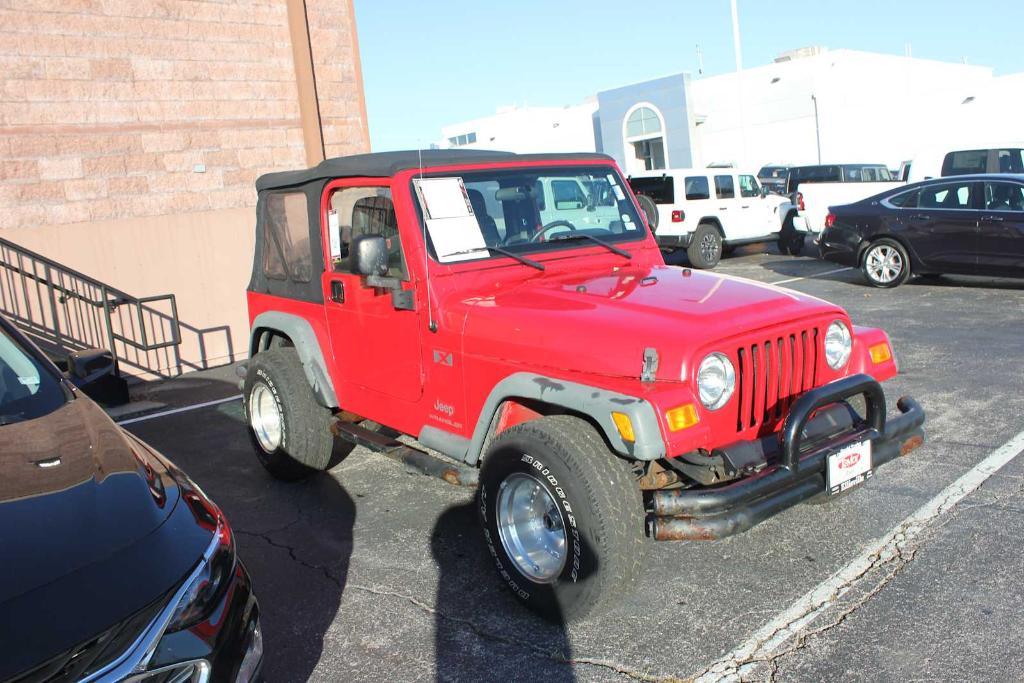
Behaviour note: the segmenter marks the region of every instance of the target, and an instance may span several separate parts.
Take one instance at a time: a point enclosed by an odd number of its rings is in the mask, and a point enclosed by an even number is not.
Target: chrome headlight
[[[852,338],[849,328],[841,321],[836,320],[828,327],[824,342],[824,351],[827,363],[833,369],[837,370],[843,367],[849,360],[852,349]]]
[[[705,357],[698,368],[697,382],[700,401],[707,408],[711,410],[719,409],[727,403],[735,388],[735,370],[730,360],[723,353],[715,352]]]

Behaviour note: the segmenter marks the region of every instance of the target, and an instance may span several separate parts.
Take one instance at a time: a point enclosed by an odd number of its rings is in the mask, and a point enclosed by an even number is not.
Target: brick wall
[[[251,206],[256,201],[252,182],[261,172],[306,166],[285,0],[0,0],[0,229],[107,220]],[[307,0],[324,140],[328,157],[366,151],[369,145],[350,0]]]

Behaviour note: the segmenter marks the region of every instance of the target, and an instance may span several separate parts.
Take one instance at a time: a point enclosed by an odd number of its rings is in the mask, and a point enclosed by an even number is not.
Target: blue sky
[[[734,69],[729,0],[644,0],[640,2],[592,0],[355,0],[371,140],[373,151],[424,147],[440,138],[440,126],[494,113],[497,106],[516,103],[555,106],[575,103],[604,89],[682,71],[697,72],[696,45],[702,46],[705,76]],[[908,42],[915,57],[993,66],[998,75],[1023,71],[1024,3],[1019,0],[825,0],[738,0],[744,67],[764,65],[783,50],[812,45],[902,54]]]

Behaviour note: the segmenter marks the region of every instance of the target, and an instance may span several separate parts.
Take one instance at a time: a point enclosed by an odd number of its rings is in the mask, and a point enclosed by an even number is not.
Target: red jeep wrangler
[[[660,540],[706,540],[738,533],[803,500],[840,493],[872,476],[876,468],[922,444],[924,413],[914,399],[902,398],[890,420],[880,382],[898,373],[886,332],[853,325],[844,310],[808,295],[733,277],[667,266],[614,160],[599,154],[518,155],[494,152],[434,151],[369,154],[328,160],[311,169],[260,177],[254,270],[247,292],[252,341],[243,389],[247,422],[259,460],[273,476],[291,480],[328,467],[336,437],[384,450],[404,448],[394,437],[412,435],[448,478],[478,479],[478,505],[483,534],[500,577],[525,604],[550,617],[574,619],[604,606],[627,589],[640,568],[644,535]]]

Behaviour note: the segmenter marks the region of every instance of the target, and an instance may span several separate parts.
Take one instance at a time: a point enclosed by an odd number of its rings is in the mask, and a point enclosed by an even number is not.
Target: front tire
[[[687,249],[687,255],[691,266],[698,269],[710,269],[715,267],[721,259],[723,243],[722,238],[715,226],[707,223],[700,223],[696,229],[691,242]]]
[[[249,436],[258,459],[263,466],[273,477],[288,481],[300,480],[327,468],[332,454],[334,440],[329,428],[332,411],[317,403],[303,371],[301,363],[294,348],[282,347],[260,352],[250,361],[243,389],[243,403]]]
[[[483,461],[478,492],[478,510],[486,542],[501,579],[524,604],[549,620],[564,623],[603,611],[632,587],[642,561],[644,512],[640,489],[627,462],[613,454],[593,426],[579,418],[565,415],[544,417],[512,427],[496,436]]]
[[[863,254],[861,262],[861,271],[869,284],[878,288],[893,288],[905,282],[910,275],[910,262],[907,252],[900,243],[888,238],[881,238],[871,243]]]

